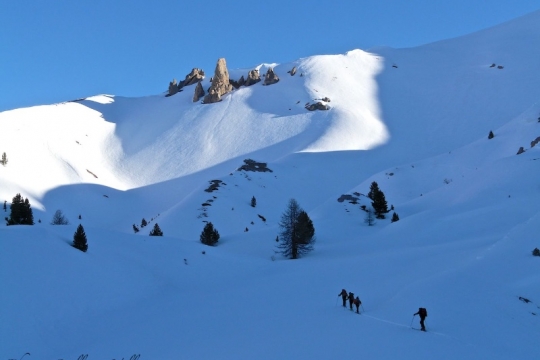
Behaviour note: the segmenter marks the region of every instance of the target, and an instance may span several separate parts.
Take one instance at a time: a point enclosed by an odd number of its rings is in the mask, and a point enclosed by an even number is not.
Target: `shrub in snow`
[[[61,210],[57,210],[53,216],[51,223],[51,225],[67,225],[69,224],[69,220],[65,217]]]
[[[394,212],[392,216],[391,222],[394,222],[399,221],[399,215],[398,217],[397,213]]]
[[[73,241],[73,245],[72,246],[84,252],[86,252],[88,248],[87,240],[85,232],[83,227],[80,223],[74,235]]]
[[[156,223],[153,228],[150,232],[149,235],[152,236],[163,236],[163,233],[160,228],[158,224],[159,223]]]
[[[533,256],[540,256],[540,249],[536,248],[532,251]]]
[[[220,236],[218,232],[217,229],[215,229],[212,223],[208,222],[205,226],[200,236],[200,242],[206,245],[213,246],[218,242]]]
[[[289,202],[285,211],[282,215],[279,225],[280,226],[279,243],[278,248],[282,255],[292,259],[296,259],[313,250],[313,245],[315,241],[315,230],[312,222],[307,213],[303,210],[295,199],[291,199]]]

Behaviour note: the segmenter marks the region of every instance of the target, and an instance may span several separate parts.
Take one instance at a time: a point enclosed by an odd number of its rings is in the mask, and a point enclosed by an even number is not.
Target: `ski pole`
[[[412,327],[412,323],[414,319],[414,317],[417,315],[413,315],[413,317],[411,321],[410,327]]]
[[[363,304],[359,305],[361,306],[363,312],[365,312],[365,310],[363,306]]]

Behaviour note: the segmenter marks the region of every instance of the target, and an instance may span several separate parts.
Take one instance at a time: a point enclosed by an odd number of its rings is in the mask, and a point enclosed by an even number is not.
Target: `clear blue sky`
[[[218,58],[225,57],[229,68],[249,68],[261,63],[286,62],[311,55],[341,53],[358,48],[366,50],[373,46],[410,47],[466,34],[501,23],[540,9],[539,0],[499,1],[458,0],[446,1],[420,0],[332,0],[320,1],[278,0],[263,2],[242,0],[224,1],[178,1],[50,0],[0,0],[0,111],[16,108],[64,101],[104,93],[126,96],[141,96],[157,94],[166,90],[171,78],[182,79],[194,67],[203,68],[210,77]]]

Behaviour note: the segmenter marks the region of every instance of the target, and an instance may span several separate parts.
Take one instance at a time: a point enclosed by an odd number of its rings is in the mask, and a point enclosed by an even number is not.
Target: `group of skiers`
[[[349,305],[351,312],[353,309],[353,303],[356,307],[356,313],[360,314],[359,309],[362,303],[358,296],[355,297],[353,292],[348,292],[343,288],[342,291],[337,295],[342,297],[343,307],[346,307],[347,300],[349,301]],[[414,320],[414,316],[419,315],[420,319],[421,331],[426,331],[425,325],[424,321],[427,316],[427,310],[424,308],[419,308],[418,312],[412,315]]]
[[[349,302],[350,310],[353,310],[353,303],[356,307],[356,313],[360,314],[359,311],[359,307],[360,309],[361,302],[358,296],[357,295],[355,299],[354,293],[350,292],[349,293],[344,289],[342,289],[341,293],[337,296],[341,296],[343,301],[343,307],[347,307],[346,306],[347,299]]]

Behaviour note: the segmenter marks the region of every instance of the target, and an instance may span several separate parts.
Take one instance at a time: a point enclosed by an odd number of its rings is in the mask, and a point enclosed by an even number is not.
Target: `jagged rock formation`
[[[245,80],[243,74],[238,81],[233,80],[231,79],[229,80],[232,86],[236,89],[237,89],[244,85],[245,84]]]
[[[297,70],[296,66],[295,68],[294,66],[290,71],[286,72],[288,73],[292,76],[294,76],[296,74]]]
[[[180,82],[178,86],[180,90],[183,87],[191,85],[199,82],[203,80],[205,75],[203,70],[198,68],[193,68],[191,72],[187,75],[186,76],[184,80]]]
[[[257,83],[261,81],[260,75],[258,70],[256,69],[249,71],[247,79],[246,78],[244,86],[250,86]]]
[[[264,82],[264,85],[270,85],[279,82],[279,77],[275,73],[273,69],[274,68],[269,68],[267,71]]]
[[[193,99],[193,102],[198,102],[205,94],[204,90],[202,86],[201,82],[198,82],[196,87],[195,88]]]
[[[517,153],[517,155],[524,153],[525,151],[523,147],[520,147]]]
[[[319,102],[312,104],[307,103],[305,107],[306,109],[310,111],[321,110],[329,110],[330,108],[330,107],[322,102],[319,101]]]
[[[168,94],[165,96],[171,96],[179,92],[179,89],[177,84],[176,79],[173,79],[173,81],[169,83]]]
[[[208,94],[204,98],[203,103],[207,104],[221,101],[221,96],[233,90],[233,87],[230,83],[229,78],[229,74],[226,66],[226,62],[224,58],[220,58],[217,63],[214,75],[212,79],[212,84],[209,89]]]
[[[531,141],[531,148],[532,148],[537,144],[540,142],[540,136],[535,139],[536,140]]]

